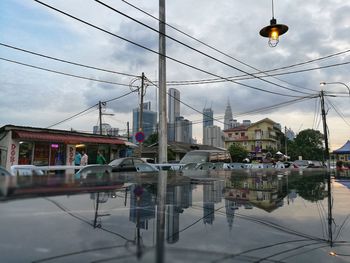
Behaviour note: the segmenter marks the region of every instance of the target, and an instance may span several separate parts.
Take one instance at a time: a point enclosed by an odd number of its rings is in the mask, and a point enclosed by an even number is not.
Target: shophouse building
[[[119,137],[82,133],[74,131],[67,131],[41,128],[7,125],[0,128],[0,165],[8,169],[13,165],[22,164],[26,164],[42,166],[63,165],[74,165],[74,161],[75,153],[85,151],[88,155],[90,164],[96,163],[97,150],[102,153],[108,162],[113,159],[123,156],[127,152],[129,143],[125,140]]]

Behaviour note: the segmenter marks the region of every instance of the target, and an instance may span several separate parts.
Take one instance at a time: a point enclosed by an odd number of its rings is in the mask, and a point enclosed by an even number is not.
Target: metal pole
[[[99,102],[99,123],[100,135],[102,135],[102,104],[100,100]]]
[[[142,132],[143,130],[143,106],[144,88],[144,74],[142,71],[141,82],[141,95],[140,102],[139,119],[139,131]],[[142,142],[139,142],[139,156],[142,157]]]
[[[287,135],[287,128],[285,125],[285,155],[288,156],[287,151],[287,138],[288,140]]]
[[[331,176],[329,170],[330,165],[329,154],[328,137],[326,119],[326,115],[324,105],[324,92],[322,89],[320,93],[321,99],[321,110],[322,114],[323,126],[325,145],[325,157],[327,161],[327,178],[328,198],[328,232],[330,244],[331,248],[333,246],[332,227],[332,220],[333,222],[332,215],[332,207],[331,186]]]
[[[128,121],[127,123],[127,141],[129,141],[130,137],[129,123]]]
[[[166,105],[166,91],[167,93],[166,84],[166,57],[165,59],[166,51],[165,22],[165,0],[159,0],[159,61],[159,127],[158,131],[159,151],[159,163],[167,163],[167,126]]]

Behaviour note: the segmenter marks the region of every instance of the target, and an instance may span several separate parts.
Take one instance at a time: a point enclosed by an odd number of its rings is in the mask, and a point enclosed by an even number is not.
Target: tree
[[[238,144],[232,144],[229,148],[228,150],[231,156],[233,162],[242,162],[242,160],[246,158],[248,154],[248,151],[240,145]]]
[[[152,134],[142,143],[146,146],[148,146],[158,142],[158,133],[154,133]]]
[[[288,143],[288,153],[293,160],[298,159],[299,156],[306,160],[315,160],[324,161],[324,154],[325,150],[323,146],[323,135],[320,131],[311,129],[307,129],[300,132],[296,137],[294,141]]]

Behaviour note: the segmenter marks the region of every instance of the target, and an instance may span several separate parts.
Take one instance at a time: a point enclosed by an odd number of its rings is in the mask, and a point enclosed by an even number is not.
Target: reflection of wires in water
[[[285,227],[287,226],[282,226],[272,222],[245,215],[239,214],[240,213],[235,213],[235,216],[240,218],[248,220],[265,225],[286,233],[302,237],[307,238],[311,240],[320,241],[327,241],[327,240],[322,238],[316,237],[302,233],[292,229]],[[218,211],[219,214],[226,215],[226,213]],[[197,207],[197,208],[197,209],[201,209],[204,207]],[[196,207],[192,206],[194,207],[192,208],[196,208]]]
[[[270,258],[273,257],[287,253],[293,251],[304,248],[305,247],[315,245],[322,243],[324,242],[316,242],[309,244],[305,244],[300,246],[289,249],[284,250],[277,253],[271,255],[267,257],[262,258],[257,261],[254,262],[261,262]]]
[[[350,217],[350,214],[348,214],[347,217],[346,217],[338,230],[338,231],[334,240],[336,241],[342,230],[345,225],[345,223],[347,223]]]
[[[48,261],[61,258],[87,253],[92,252],[104,250],[106,250],[118,248],[125,247],[125,245],[117,245],[113,246],[110,246],[97,248],[87,249],[82,250],[73,252],[50,257],[37,260],[32,261],[32,263],[36,263]]]
[[[217,212],[221,209],[225,207],[223,206],[222,206],[218,208],[209,213],[195,221],[186,227],[176,232],[172,235],[167,238],[167,240],[169,240],[180,233],[190,228],[202,220],[209,216],[213,214],[215,214],[215,212]]]
[[[320,219],[321,226],[322,228],[322,234],[324,239],[326,235],[326,228],[327,230],[326,223],[326,219],[321,208],[319,207],[321,206],[318,201],[316,201],[316,205],[317,209]]]
[[[59,203],[49,198],[44,198],[48,201],[52,203],[65,212],[71,216],[93,227],[93,223],[90,222],[90,220],[86,220],[86,219],[80,216],[75,215],[75,214],[70,211],[69,210]],[[103,227],[97,229],[102,229],[103,231],[117,236],[127,241],[132,241],[132,240],[127,238],[120,234],[113,231],[107,229]]]
[[[301,239],[297,240],[292,240],[281,242],[274,243],[272,244],[246,250],[236,254],[226,256],[217,260],[211,262],[217,262],[222,261],[227,259],[236,257],[241,255],[244,254],[268,248],[270,248],[281,245],[288,244],[296,242],[298,242],[311,241],[308,239]]]

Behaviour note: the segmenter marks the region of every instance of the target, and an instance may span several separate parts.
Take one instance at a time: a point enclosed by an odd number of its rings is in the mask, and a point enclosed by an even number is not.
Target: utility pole
[[[102,103],[103,102],[99,101],[99,125],[100,135],[102,135]]]
[[[285,156],[288,156],[287,151],[287,139],[288,141],[287,134],[287,128],[285,125]]]
[[[130,136],[129,123],[128,121],[127,123],[127,140],[129,141]]]
[[[144,88],[144,72],[142,72],[141,79],[141,96],[140,101],[139,118],[139,132],[142,132],[143,130],[143,106]],[[141,159],[142,155],[142,151],[143,143],[141,142],[139,142],[139,156]]]
[[[167,163],[167,126],[166,105],[166,92],[167,94],[166,85],[166,48],[165,25],[165,0],[159,0],[159,133],[158,138],[159,144],[159,163]]]
[[[333,246],[332,227],[333,218],[332,217],[332,207],[331,186],[331,176],[329,170],[330,165],[329,154],[328,137],[326,119],[326,115],[324,105],[324,92],[322,89],[320,93],[321,101],[321,109],[323,124],[323,128],[325,144],[325,157],[327,161],[327,170],[326,174],[327,178],[328,198],[328,232],[330,244],[331,248]]]

